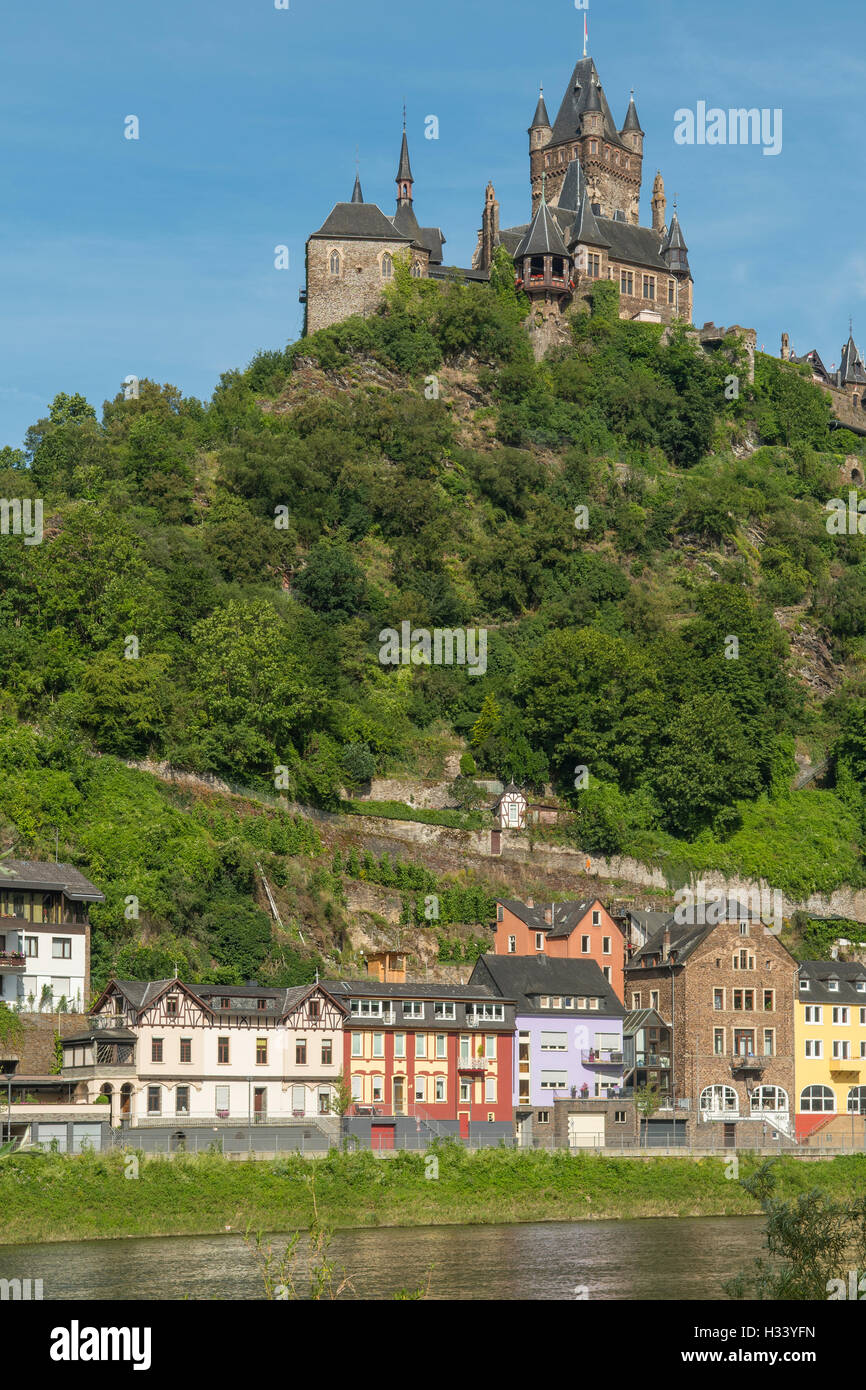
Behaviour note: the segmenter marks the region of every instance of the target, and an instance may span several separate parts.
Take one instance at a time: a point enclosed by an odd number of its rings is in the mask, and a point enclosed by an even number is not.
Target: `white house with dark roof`
[[[0,861],[0,1001],[26,1009],[49,1004],[55,1008],[63,1001],[70,1012],[86,1008],[90,986],[90,905],[104,901],[103,893],[70,864],[4,859]]]
[[[342,1071],[345,1006],[320,984],[283,988],[188,985],[176,978],[152,982],[111,981],[95,1004],[87,1031],[63,1039],[63,1078],[79,1081],[88,1101],[102,1095],[109,1098],[113,1121],[136,1127],[288,1123],[309,1117],[328,1122],[332,1116],[331,1102]]]

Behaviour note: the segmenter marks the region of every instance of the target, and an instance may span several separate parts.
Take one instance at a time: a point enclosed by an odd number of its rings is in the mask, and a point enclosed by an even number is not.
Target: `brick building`
[[[671,1029],[672,1110],[696,1143],[707,1125],[724,1127],[723,1142],[745,1148],[774,1133],[794,1136],[795,1058],[794,1029],[798,963],[750,909],[730,902],[726,920],[716,923],[680,924],[673,918],[637,950],[625,969],[625,1003],[629,1010],[653,1009]]]
[[[496,907],[494,954],[499,955],[561,958],[596,962],[619,1000],[623,1001],[623,969],[625,961],[625,944],[622,931],[599,899],[537,905],[530,899],[525,903],[514,900],[498,900]]]

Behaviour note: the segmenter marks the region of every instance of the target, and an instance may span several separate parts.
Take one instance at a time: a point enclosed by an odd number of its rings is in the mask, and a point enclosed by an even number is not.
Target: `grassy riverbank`
[[[32,1153],[14,1154],[0,1161],[0,1244],[160,1235],[203,1234],[251,1228],[277,1232],[307,1227],[312,1213],[312,1177],[320,1216],[331,1227],[514,1223],[527,1221],[758,1214],[757,1206],[731,1177],[727,1159],[658,1158],[647,1161],[501,1149],[467,1153],[458,1144],[437,1148],[438,1177],[424,1176],[432,1167],[423,1154],[402,1153],[384,1160],[369,1153],[333,1154],[319,1161],[299,1158],[235,1162],[216,1154],[185,1155],[171,1159],[141,1158],[121,1154],[66,1156]],[[812,1163],[784,1157],[776,1165],[779,1183],[776,1195],[783,1199],[817,1188],[836,1197],[852,1197],[866,1185],[866,1154]],[[739,1163],[739,1176],[746,1176],[757,1164],[746,1157]]]

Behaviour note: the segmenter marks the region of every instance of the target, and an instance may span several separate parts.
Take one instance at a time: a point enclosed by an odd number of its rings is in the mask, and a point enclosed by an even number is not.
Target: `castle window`
[[[542,140],[542,136],[543,132],[540,130],[536,130],[536,144],[540,144]]]
[[[611,151],[609,146],[605,146],[605,156],[606,160],[610,161]]]
[[[562,257],[553,257],[552,266],[552,274],[554,279],[564,279],[564,262]]]
[[[595,140],[590,140],[589,145],[590,154],[598,154],[598,142]]]
[[[572,157],[573,159],[578,157],[578,148],[576,145],[572,147]]]
[[[626,156],[624,161],[625,169],[628,170],[631,168],[630,157]]]
[[[599,278],[601,271],[601,259],[600,254],[592,253],[588,253],[587,258],[587,273],[590,278]]]
[[[386,280],[393,279],[393,259],[389,253],[385,253],[382,257],[381,264],[381,277]]]
[[[338,251],[334,250],[331,254],[330,259],[330,273],[335,276],[339,276],[341,272],[341,257]]]
[[[634,291],[634,276],[632,271],[621,270],[621,283],[620,288],[622,294],[633,295]]]
[[[616,165],[620,165],[620,156],[619,152],[615,152],[615,163]]]
[[[675,302],[675,283],[673,280],[669,280],[668,285],[668,304],[672,306]]]
[[[643,275],[643,297],[652,301],[656,299],[656,280],[655,276]]]
[[[550,168],[551,160],[550,154],[548,152],[545,156],[545,168]]]
[[[419,261],[415,261],[413,264],[411,273],[414,278],[420,278],[422,275],[422,267]]]

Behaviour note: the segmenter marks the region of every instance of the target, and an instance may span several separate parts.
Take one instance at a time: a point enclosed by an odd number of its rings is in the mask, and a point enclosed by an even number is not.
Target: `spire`
[[[600,97],[600,83],[596,80],[590,83],[590,89],[585,108],[586,112],[602,112],[602,107]]]
[[[515,261],[529,255],[541,255],[550,254],[568,258],[569,254],[550,209],[546,202],[544,184],[542,184],[542,200],[528,230],[514,253]]]
[[[622,133],[633,132],[643,135],[643,133],[638,116],[634,99],[634,90],[632,87],[631,92],[631,96],[624,124],[622,128]]]
[[[356,171],[356,176],[351,201],[353,203],[363,203],[364,201],[362,190],[360,183],[359,175]]]
[[[400,160],[396,180],[398,187],[398,195],[397,204],[398,208],[410,206],[413,200],[413,185],[414,181],[410,162],[406,129],[406,109],[404,104],[403,130]]]
[[[541,86],[539,98],[534,117],[530,129],[531,130],[541,127],[550,128],[550,124],[549,117],[543,95],[543,86]]]
[[[675,274],[690,275],[690,270],[687,253],[688,250],[678,218],[676,200],[670,227],[661,249],[661,256],[667,263],[671,271]]]

